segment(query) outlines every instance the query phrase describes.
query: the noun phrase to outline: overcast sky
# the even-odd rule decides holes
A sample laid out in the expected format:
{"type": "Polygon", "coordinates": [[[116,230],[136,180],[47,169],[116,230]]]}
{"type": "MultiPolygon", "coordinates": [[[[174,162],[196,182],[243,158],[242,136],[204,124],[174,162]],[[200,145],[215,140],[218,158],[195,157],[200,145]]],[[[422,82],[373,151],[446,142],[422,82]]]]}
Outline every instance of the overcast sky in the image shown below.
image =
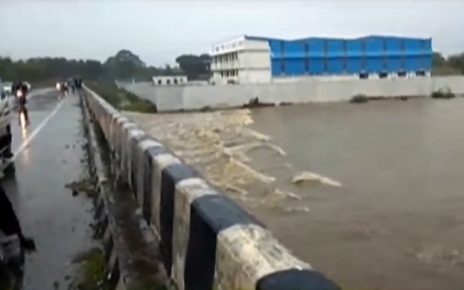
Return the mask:
{"type": "Polygon", "coordinates": [[[0,0],[0,55],[15,58],[26,58],[36,56],[64,56],[70,58],[90,58],[103,60],[123,48],[129,49],[140,56],[147,64],[156,65],[173,64],[176,56],[183,53],[197,53],[208,52],[212,42],[242,34],[288,38],[310,36],[350,37],[371,34],[381,34],[432,37],[434,50],[448,54],[464,51],[464,1],[455,0],[429,1],[368,0],[362,1],[324,1],[232,0],[201,1],[159,0],[93,0],[70,1],[60,0],[0,0]]]}

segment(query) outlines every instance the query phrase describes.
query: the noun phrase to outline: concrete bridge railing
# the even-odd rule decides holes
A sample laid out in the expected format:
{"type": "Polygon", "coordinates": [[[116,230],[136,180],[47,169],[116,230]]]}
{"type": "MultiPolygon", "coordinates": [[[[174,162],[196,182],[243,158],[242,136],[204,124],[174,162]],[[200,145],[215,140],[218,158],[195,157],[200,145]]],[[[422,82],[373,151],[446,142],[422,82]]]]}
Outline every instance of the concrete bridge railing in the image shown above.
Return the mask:
{"type": "Polygon", "coordinates": [[[122,179],[127,182],[135,195],[144,218],[158,237],[164,266],[169,277],[180,290],[253,290],[334,290],[340,288],[322,274],[314,270],[309,264],[298,259],[274,237],[272,233],[259,221],[228,198],[209,185],[192,167],[184,163],[159,142],[148,135],[90,89],[86,88],[85,96],[90,113],[102,131],[110,149],[113,163],[119,167],[122,179]]]}

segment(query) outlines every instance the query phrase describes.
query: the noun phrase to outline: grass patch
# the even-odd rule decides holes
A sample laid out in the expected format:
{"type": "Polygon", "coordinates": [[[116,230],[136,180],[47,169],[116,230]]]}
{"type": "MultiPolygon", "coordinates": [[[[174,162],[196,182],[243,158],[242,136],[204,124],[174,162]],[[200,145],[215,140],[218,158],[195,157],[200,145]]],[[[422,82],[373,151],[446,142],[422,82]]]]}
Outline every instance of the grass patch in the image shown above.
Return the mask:
{"type": "Polygon", "coordinates": [[[145,113],[156,113],[157,109],[156,105],[149,101],[140,98],[134,94],[127,91],[119,88],[115,85],[111,83],[90,83],[89,86],[99,95],[107,101],[116,108],[120,110],[133,111],[145,113]]]}
{"type": "Polygon", "coordinates": [[[435,91],[431,94],[431,97],[435,99],[450,99],[455,98],[455,94],[449,89],[451,88],[442,89],[440,88],[439,90],[435,91]]]}
{"type": "Polygon", "coordinates": [[[105,285],[107,268],[106,267],[105,258],[102,250],[98,248],[93,248],[88,251],[80,254],[74,258],[73,263],[75,264],[79,264],[80,268],[79,274],[74,281],[70,285],[69,289],[87,290],[105,290],[109,288],[105,285]]]}

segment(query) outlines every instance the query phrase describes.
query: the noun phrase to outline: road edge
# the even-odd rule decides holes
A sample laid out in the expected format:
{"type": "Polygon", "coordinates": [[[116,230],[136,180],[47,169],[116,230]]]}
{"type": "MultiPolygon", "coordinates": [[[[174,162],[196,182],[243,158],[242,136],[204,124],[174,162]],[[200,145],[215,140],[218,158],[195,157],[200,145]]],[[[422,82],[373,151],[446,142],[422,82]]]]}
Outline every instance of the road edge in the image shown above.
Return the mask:
{"type": "Polygon", "coordinates": [[[112,175],[111,168],[107,161],[107,152],[99,137],[98,128],[89,112],[85,98],[80,95],[80,101],[84,124],[84,131],[87,141],[86,151],[88,155],[89,168],[92,182],[95,186],[98,194],[95,203],[95,216],[96,220],[95,233],[95,238],[99,239],[103,245],[107,273],[105,282],[110,290],[160,290],[167,289],[168,280],[165,272],[160,263],[158,247],[159,243],[144,220],[134,198],[128,194],[121,184],[117,184],[112,175]],[[134,243],[134,234],[138,239],[134,243]]]}

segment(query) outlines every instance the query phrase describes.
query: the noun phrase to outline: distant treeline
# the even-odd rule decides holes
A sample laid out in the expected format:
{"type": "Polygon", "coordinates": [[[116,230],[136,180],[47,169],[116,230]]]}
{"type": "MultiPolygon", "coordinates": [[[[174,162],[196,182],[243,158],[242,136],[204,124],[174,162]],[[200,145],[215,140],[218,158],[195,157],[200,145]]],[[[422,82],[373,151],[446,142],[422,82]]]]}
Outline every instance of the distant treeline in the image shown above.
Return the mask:
{"type": "Polygon", "coordinates": [[[447,75],[460,74],[464,74],[464,51],[463,53],[452,55],[446,58],[440,53],[433,53],[433,65],[432,74],[437,75],[447,75]]]}
{"type": "MultiPolygon", "coordinates": [[[[110,57],[103,63],[97,60],[80,60],[61,58],[32,58],[25,60],[14,61],[7,57],[0,57],[0,78],[4,80],[16,81],[17,80],[24,80],[34,83],[50,82],[64,79],[75,76],[81,76],[83,79],[95,81],[133,80],[140,81],[149,81],[153,75],[162,75],[185,74],[191,80],[204,80],[209,78],[211,57],[207,54],[198,55],[181,55],[175,59],[179,67],[171,67],[167,65],[164,67],[159,67],[147,66],[139,57],[128,50],[121,50],[114,56],[110,57]]],[[[446,58],[439,53],[434,53],[433,58],[433,75],[464,74],[464,53],[450,56],[446,58]]]]}
{"type": "Polygon", "coordinates": [[[134,79],[138,81],[143,81],[150,80],[152,76],[157,75],[185,74],[191,79],[200,79],[209,77],[209,65],[210,57],[206,54],[198,56],[192,55],[181,55],[176,60],[179,66],[178,68],[174,68],[167,65],[164,67],[159,67],[147,66],[138,56],[127,50],[121,50],[114,56],[110,57],[103,63],[97,60],[80,60],[61,58],[32,58],[25,60],[14,61],[6,57],[0,57],[0,78],[4,80],[16,81],[17,80],[23,80],[35,83],[49,82],[66,79],[70,77],[79,76],[86,80],[99,81],[130,80],[134,79]]]}

